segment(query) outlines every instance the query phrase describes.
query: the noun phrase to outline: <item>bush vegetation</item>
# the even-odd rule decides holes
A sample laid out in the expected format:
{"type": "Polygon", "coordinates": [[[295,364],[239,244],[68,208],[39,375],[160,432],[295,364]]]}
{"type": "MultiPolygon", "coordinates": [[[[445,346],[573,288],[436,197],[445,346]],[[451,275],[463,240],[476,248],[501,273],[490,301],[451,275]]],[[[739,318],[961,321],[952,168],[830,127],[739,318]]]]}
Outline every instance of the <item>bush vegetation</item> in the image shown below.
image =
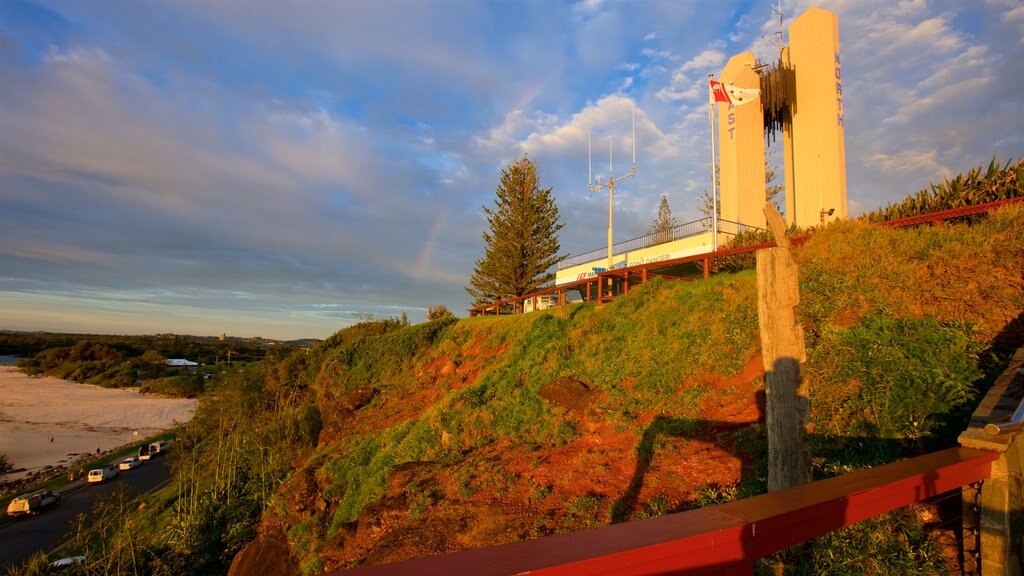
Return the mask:
{"type": "Polygon", "coordinates": [[[1024,157],[1001,164],[993,157],[987,168],[982,164],[964,174],[959,174],[951,179],[945,177],[941,183],[935,183],[898,203],[888,205],[884,208],[870,213],[864,217],[869,221],[874,222],[890,220],[1017,197],[1024,196],[1024,157]]]}

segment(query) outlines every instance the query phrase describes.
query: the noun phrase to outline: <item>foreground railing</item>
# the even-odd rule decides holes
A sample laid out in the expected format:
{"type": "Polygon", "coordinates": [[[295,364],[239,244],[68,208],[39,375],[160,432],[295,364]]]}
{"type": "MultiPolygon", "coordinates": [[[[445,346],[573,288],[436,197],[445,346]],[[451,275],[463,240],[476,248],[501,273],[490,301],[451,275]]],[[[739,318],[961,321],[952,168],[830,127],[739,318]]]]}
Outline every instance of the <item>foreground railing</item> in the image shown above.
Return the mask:
{"type": "Polygon", "coordinates": [[[707,508],[556,536],[336,573],[363,576],[433,575],[442,576],[500,576],[517,574],[586,576],[607,574],[626,575],[685,574],[692,575],[750,575],[757,559],[855,523],[989,478],[992,464],[999,456],[998,452],[958,447],[792,488],[707,508]]]}

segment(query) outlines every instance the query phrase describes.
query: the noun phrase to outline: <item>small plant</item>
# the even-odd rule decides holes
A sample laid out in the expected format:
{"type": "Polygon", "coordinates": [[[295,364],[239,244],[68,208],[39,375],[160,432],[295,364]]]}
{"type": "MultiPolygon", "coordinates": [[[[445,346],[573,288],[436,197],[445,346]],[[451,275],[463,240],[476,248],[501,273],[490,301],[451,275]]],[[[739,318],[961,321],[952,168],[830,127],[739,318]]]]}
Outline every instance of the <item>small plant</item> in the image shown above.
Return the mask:
{"type": "Polygon", "coordinates": [[[550,494],[553,488],[549,485],[540,486],[534,487],[531,493],[531,499],[535,502],[540,502],[546,499],[550,494]]]}
{"type": "Polygon", "coordinates": [[[664,515],[670,511],[670,506],[667,497],[662,493],[658,493],[645,503],[640,510],[634,513],[633,517],[637,520],[658,517],[664,515]]]}
{"type": "Polygon", "coordinates": [[[603,523],[600,512],[601,506],[604,499],[597,495],[589,494],[584,496],[575,497],[568,501],[563,513],[556,526],[556,532],[570,532],[599,526],[603,523]]]}

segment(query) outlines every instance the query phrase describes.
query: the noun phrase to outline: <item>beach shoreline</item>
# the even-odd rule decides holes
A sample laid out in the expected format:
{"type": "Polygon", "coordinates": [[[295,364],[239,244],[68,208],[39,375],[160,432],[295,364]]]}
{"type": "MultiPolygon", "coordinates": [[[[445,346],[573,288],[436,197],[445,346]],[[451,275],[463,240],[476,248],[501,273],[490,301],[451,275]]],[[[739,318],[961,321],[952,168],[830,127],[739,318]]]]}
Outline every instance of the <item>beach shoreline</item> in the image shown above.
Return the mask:
{"type": "Polygon", "coordinates": [[[0,477],[0,483],[12,482],[51,467],[67,466],[82,459],[138,441],[191,420],[197,400],[142,395],[135,389],[111,389],[76,383],[50,377],[31,377],[10,365],[0,365],[0,454],[5,454],[15,471],[0,477]]]}

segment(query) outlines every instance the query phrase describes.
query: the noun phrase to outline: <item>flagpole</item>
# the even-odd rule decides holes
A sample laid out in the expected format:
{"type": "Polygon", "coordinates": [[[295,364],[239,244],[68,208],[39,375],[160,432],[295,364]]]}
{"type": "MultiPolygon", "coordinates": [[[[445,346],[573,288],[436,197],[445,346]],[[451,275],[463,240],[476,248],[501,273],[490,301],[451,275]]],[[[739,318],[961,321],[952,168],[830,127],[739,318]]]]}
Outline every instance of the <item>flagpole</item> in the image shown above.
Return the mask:
{"type": "Polygon", "coordinates": [[[711,154],[712,160],[711,169],[712,191],[712,208],[713,230],[713,251],[718,251],[718,209],[716,168],[717,164],[716,153],[716,144],[714,116],[714,96],[711,91],[711,82],[713,75],[709,73],[709,120],[711,136],[711,154]]]}

